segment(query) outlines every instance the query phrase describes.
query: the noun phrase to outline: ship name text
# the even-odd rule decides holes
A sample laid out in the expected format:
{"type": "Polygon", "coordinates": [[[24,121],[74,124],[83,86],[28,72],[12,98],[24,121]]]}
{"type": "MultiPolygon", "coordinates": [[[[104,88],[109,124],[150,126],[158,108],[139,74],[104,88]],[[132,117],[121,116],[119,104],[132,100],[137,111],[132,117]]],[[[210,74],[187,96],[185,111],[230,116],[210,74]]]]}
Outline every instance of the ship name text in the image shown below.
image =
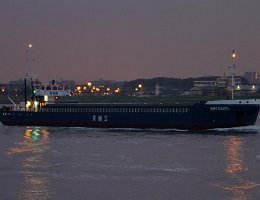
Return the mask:
{"type": "Polygon", "coordinates": [[[213,106],[215,107],[210,107],[210,111],[230,111],[230,108],[229,107],[221,106],[213,106]]]}

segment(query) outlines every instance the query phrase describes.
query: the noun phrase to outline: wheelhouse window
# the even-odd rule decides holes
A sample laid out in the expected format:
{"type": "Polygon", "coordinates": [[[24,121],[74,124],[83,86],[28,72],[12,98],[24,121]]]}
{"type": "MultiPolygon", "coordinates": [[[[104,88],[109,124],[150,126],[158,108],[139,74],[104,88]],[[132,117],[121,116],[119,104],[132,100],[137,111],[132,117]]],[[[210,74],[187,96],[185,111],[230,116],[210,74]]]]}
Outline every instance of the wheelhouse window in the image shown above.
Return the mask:
{"type": "Polygon", "coordinates": [[[57,86],[53,86],[52,90],[57,90],[57,86]]]}

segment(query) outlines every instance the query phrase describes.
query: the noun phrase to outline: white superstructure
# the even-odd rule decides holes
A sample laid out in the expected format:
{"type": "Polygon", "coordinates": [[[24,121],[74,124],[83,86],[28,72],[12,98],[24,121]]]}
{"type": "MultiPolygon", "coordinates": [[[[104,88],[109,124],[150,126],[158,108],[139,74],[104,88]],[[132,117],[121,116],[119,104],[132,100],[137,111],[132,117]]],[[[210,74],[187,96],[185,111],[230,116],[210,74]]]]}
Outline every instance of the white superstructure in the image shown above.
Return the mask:
{"type": "Polygon", "coordinates": [[[69,96],[71,91],[69,90],[65,90],[64,86],[63,85],[59,85],[53,84],[55,85],[39,85],[35,86],[34,93],[35,96],[47,96],[51,97],[52,96],[56,97],[65,96],[69,96]]]}
{"type": "Polygon", "coordinates": [[[260,99],[239,99],[241,100],[236,99],[233,99],[229,100],[219,100],[211,101],[207,101],[206,104],[213,105],[213,104],[230,105],[235,105],[244,104],[259,105],[260,107],[260,99]]]}

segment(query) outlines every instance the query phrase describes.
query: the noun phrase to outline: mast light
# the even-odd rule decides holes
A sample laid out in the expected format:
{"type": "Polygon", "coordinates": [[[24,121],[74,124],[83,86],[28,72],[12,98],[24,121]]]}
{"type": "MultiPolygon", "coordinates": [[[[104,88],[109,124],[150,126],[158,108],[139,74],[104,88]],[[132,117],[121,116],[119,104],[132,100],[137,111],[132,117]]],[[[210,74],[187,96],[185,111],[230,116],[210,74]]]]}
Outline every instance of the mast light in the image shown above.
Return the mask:
{"type": "Polygon", "coordinates": [[[235,59],[236,57],[235,51],[233,49],[232,54],[232,58],[235,59]]]}

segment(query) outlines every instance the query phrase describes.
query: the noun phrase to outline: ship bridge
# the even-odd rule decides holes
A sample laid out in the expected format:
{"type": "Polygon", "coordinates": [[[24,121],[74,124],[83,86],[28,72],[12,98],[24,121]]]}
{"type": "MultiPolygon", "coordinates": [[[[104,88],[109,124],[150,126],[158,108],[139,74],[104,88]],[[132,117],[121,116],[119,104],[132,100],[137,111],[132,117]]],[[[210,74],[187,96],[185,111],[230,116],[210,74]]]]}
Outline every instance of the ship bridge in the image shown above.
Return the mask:
{"type": "Polygon", "coordinates": [[[70,90],[66,90],[64,86],[65,85],[59,85],[55,84],[51,85],[47,84],[49,85],[38,85],[34,87],[34,95],[37,96],[43,96],[54,97],[69,96],[71,92],[70,90]]]}

